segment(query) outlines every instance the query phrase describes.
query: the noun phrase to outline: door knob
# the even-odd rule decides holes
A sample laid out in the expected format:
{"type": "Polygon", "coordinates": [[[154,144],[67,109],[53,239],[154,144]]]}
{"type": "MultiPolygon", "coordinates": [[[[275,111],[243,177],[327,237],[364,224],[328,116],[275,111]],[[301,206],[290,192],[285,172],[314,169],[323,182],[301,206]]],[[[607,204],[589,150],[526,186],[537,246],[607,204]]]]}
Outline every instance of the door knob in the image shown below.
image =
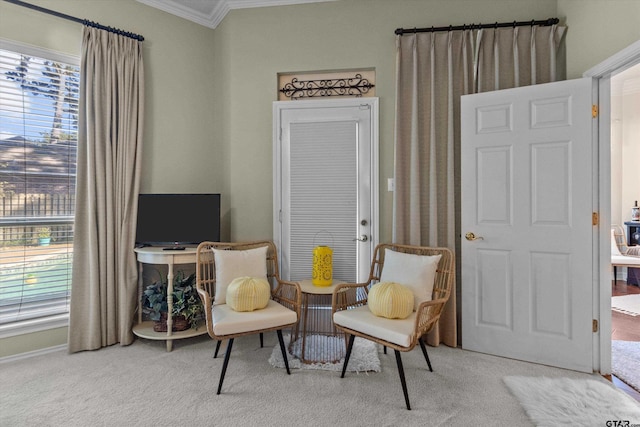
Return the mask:
{"type": "Polygon", "coordinates": [[[465,234],[465,238],[469,241],[479,240],[483,240],[483,237],[479,236],[476,236],[473,232],[469,232],[465,234]]]}
{"type": "Polygon", "coordinates": [[[367,235],[363,235],[359,238],[353,239],[353,241],[360,241],[364,242],[368,241],[368,237],[367,235]]]}

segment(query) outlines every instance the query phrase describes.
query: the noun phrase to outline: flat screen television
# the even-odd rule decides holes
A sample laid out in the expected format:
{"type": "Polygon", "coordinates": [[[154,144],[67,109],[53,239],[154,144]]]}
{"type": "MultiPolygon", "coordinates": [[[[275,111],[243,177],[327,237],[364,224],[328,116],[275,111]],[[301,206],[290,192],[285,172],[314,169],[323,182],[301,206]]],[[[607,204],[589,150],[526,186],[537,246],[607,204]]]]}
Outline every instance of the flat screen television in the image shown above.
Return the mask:
{"type": "Polygon", "coordinates": [[[220,241],[220,194],[139,194],[136,239],[136,246],[169,246],[194,245],[204,241],[220,241]]]}

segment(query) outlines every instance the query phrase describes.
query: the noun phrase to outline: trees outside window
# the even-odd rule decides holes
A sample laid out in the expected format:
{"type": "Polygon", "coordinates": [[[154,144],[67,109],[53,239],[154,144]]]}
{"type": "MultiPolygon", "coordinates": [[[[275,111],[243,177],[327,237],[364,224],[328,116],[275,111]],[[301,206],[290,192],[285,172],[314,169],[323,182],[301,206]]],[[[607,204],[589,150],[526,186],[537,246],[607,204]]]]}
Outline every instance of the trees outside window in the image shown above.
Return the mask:
{"type": "Polygon", "coordinates": [[[2,41],[0,45],[0,324],[7,324],[33,318],[67,313],[70,295],[71,261],[73,250],[73,218],[75,210],[75,189],[79,80],[79,59],[45,50],[2,41]]]}

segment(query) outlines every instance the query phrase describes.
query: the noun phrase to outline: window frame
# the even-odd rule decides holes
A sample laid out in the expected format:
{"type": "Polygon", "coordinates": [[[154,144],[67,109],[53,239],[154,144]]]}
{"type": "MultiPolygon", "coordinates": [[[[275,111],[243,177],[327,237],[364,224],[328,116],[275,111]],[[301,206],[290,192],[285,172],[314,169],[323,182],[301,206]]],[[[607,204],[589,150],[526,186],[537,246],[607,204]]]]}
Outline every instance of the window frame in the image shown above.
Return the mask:
{"type": "MultiPolygon", "coordinates": [[[[69,312],[50,314],[41,317],[33,318],[21,319],[7,323],[0,324],[0,339],[42,331],[64,327],[68,327],[69,321],[69,312]]],[[[80,55],[73,55],[48,48],[37,46],[0,37],[0,49],[1,49],[52,61],[57,61],[80,68],[81,62],[80,55]]]]}

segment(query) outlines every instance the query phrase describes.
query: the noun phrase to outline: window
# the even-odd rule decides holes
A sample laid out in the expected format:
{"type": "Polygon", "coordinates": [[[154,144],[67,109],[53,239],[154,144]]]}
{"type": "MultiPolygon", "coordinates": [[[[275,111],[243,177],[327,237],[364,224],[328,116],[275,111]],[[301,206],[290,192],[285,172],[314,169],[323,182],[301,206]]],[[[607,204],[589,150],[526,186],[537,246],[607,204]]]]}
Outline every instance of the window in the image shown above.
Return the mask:
{"type": "Polygon", "coordinates": [[[79,84],[79,59],[50,51],[0,40],[0,326],[27,320],[68,313],[71,282],[71,267],[73,248],[73,221],[75,205],[76,156],[79,84]]]}

